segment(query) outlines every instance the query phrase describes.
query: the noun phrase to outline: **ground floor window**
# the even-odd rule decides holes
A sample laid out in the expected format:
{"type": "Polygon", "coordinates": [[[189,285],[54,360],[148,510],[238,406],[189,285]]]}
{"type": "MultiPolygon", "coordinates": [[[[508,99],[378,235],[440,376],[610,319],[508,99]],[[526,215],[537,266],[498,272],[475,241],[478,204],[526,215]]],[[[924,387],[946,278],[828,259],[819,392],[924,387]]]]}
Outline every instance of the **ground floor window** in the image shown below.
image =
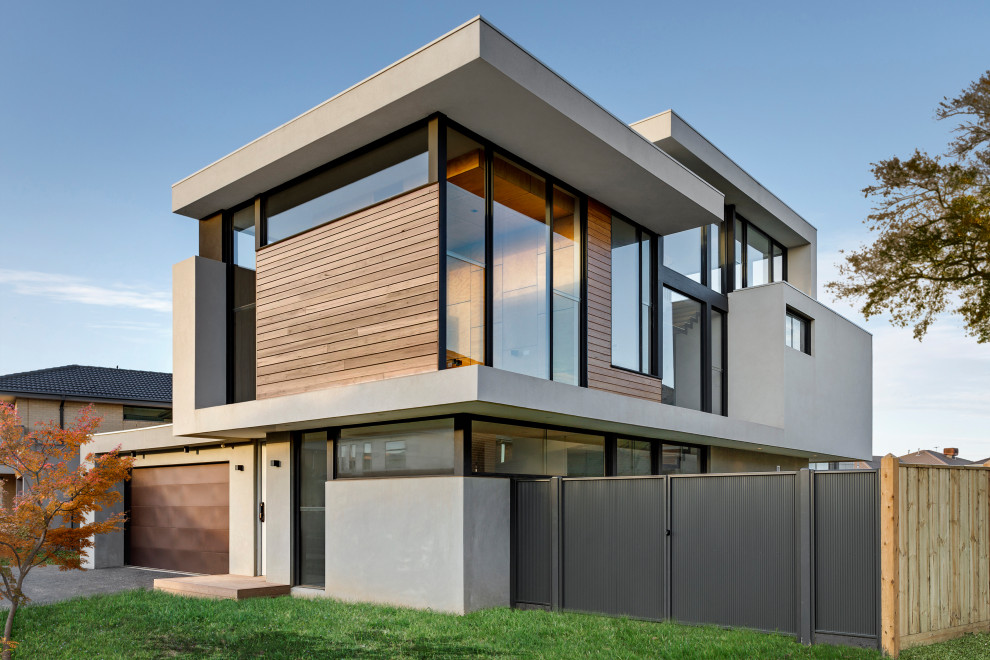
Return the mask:
{"type": "Polygon", "coordinates": [[[454,419],[443,419],[358,427],[341,429],[337,447],[337,478],[343,478],[420,475],[428,474],[441,475],[454,473],[455,453],[454,419]]]}
{"type": "Polygon", "coordinates": [[[517,425],[478,421],[471,424],[471,454],[472,472],[494,474],[527,474],[561,476],[603,476],[605,472],[604,436],[517,425]]]}
{"type": "Polygon", "coordinates": [[[328,434],[325,430],[301,433],[296,446],[296,495],[298,504],[297,545],[298,558],[296,574],[296,584],[323,588],[325,580],[325,485],[328,478],[327,460],[328,434]]]}

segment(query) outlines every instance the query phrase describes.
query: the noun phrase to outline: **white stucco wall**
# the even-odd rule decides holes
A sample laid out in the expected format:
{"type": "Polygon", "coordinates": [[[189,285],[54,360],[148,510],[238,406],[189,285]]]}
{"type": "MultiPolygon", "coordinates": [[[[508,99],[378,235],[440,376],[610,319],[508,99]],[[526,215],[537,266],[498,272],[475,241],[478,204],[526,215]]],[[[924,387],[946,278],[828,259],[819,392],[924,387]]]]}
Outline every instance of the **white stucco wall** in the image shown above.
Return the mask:
{"type": "Polygon", "coordinates": [[[872,335],[786,283],[776,283],[733,292],[729,296],[728,352],[729,418],[783,427],[785,446],[805,449],[818,455],[868,459],[872,454],[872,335]],[[788,307],[812,320],[811,356],[785,345],[785,315],[788,307]]]}
{"type": "Polygon", "coordinates": [[[509,480],[454,477],[422,477],[416,478],[337,480],[326,483],[326,595],[345,600],[372,602],[431,609],[461,614],[486,607],[507,606],[510,598],[509,545],[509,480]]]}

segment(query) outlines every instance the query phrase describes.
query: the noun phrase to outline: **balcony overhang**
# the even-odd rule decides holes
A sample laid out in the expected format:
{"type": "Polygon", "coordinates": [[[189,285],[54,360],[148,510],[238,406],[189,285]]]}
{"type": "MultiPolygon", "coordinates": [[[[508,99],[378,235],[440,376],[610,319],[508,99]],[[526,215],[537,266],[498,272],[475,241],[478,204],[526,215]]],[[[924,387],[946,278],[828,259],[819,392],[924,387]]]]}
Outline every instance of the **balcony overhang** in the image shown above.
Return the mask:
{"type": "Polygon", "coordinates": [[[787,247],[796,247],[807,244],[816,244],[817,229],[762,185],[673,111],[668,110],[632,124],[632,128],[705,179],[725,195],[725,204],[735,205],[737,212],[758,225],[787,247]]]}
{"type": "Polygon", "coordinates": [[[194,218],[202,218],[242,202],[432,114],[440,112],[617,211],[658,232],[665,234],[722,220],[723,194],[607,111],[485,21],[478,17],[269,133],[172,186],[172,211],[194,218]]]}
{"type": "MultiPolygon", "coordinates": [[[[836,454],[811,442],[795,441],[784,428],[706,413],[612,393],[553,382],[488,367],[473,366],[194,410],[176,410],[174,434],[187,437],[171,442],[174,446],[204,444],[264,437],[270,433],[359,424],[388,422],[416,418],[464,413],[612,433],[828,460],[863,458],[836,454]]],[[[120,433],[113,442],[124,439],[120,433]]]]}

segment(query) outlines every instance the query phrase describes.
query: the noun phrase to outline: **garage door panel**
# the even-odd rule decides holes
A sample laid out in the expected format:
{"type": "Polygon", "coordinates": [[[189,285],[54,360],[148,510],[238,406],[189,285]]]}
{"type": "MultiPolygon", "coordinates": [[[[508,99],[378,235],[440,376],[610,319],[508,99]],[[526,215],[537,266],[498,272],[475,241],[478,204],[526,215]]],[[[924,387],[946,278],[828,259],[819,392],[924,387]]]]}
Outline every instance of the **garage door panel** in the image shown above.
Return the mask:
{"type": "Polygon", "coordinates": [[[187,507],[207,504],[221,506],[226,506],[229,502],[229,482],[221,483],[175,484],[153,486],[135,485],[131,487],[131,507],[156,506],[176,506],[187,507]]]}
{"type": "Polygon", "coordinates": [[[135,565],[197,573],[227,573],[229,569],[229,464],[219,464],[174,466],[133,469],[130,491],[130,519],[128,525],[128,562],[135,565]]]}

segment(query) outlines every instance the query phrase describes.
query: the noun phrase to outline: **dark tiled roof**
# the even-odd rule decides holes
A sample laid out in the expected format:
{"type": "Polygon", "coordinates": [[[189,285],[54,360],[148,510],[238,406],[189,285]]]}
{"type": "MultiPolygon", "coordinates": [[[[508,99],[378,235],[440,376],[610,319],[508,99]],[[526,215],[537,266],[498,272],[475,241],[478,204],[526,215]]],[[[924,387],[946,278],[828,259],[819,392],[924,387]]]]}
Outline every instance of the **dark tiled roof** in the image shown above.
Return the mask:
{"type": "Polygon", "coordinates": [[[940,452],[929,450],[922,450],[899,457],[899,461],[903,464],[957,466],[961,466],[972,465],[971,461],[957,457],[949,457],[940,452]]]}
{"type": "Polygon", "coordinates": [[[168,373],[76,365],[58,367],[18,373],[0,376],[0,393],[37,394],[65,396],[83,399],[129,400],[147,402],[172,403],[172,374],[168,373]]]}

